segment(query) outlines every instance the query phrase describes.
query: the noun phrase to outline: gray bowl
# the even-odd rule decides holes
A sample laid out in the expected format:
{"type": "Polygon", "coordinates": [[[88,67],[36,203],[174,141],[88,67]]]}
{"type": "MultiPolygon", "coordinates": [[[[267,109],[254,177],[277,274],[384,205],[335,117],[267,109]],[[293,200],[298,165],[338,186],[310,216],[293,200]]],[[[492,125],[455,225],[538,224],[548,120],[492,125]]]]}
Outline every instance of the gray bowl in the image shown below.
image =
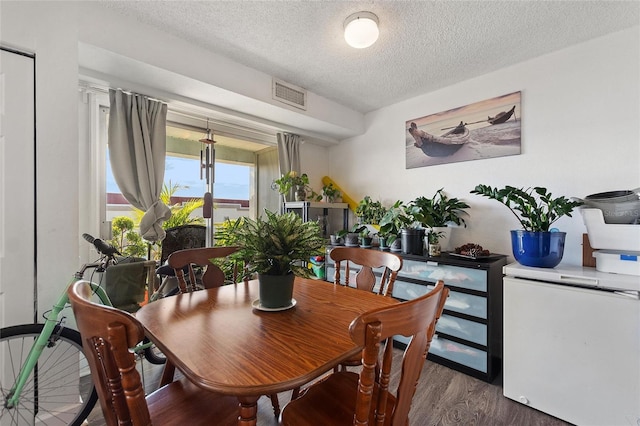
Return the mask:
{"type": "Polygon", "coordinates": [[[634,201],[640,199],[639,192],[640,192],[640,188],[637,188],[633,190],[626,190],[612,191],[593,194],[586,196],[585,200],[589,201],[598,202],[609,202],[607,203],[634,201]]]}
{"type": "Polygon", "coordinates": [[[603,211],[604,221],[608,224],[634,224],[640,217],[640,200],[635,200],[619,202],[584,200],[577,199],[583,202],[585,207],[597,208],[603,211]]]}

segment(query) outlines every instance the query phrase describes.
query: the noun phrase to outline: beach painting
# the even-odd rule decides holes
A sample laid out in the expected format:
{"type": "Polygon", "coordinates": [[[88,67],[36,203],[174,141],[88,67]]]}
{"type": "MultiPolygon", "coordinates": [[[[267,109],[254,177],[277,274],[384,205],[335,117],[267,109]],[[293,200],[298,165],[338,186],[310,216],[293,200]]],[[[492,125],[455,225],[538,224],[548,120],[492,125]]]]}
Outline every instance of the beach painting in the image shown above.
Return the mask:
{"type": "Polygon", "coordinates": [[[405,129],[406,159],[406,169],[449,163],[516,155],[521,154],[521,91],[508,94],[446,111],[406,121],[405,129]]]}

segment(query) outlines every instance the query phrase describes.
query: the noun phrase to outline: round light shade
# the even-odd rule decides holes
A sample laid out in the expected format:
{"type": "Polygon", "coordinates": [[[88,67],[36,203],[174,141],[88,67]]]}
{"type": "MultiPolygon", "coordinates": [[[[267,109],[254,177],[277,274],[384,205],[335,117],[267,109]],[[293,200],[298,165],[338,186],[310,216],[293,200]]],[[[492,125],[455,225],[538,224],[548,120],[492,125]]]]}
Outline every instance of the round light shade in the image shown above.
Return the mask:
{"type": "Polygon", "coordinates": [[[370,12],[365,12],[363,11],[352,14],[345,20],[344,27],[344,36],[347,43],[354,48],[365,48],[370,46],[375,43],[379,36],[378,19],[376,15],[370,12]]]}

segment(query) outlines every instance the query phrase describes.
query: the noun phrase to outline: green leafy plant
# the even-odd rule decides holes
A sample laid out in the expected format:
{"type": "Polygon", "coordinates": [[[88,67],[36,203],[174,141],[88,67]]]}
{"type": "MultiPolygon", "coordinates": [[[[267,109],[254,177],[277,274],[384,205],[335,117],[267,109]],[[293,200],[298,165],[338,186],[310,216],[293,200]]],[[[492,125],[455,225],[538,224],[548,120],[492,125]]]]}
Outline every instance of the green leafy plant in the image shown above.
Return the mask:
{"type": "Polygon", "coordinates": [[[466,222],[462,216],[468,214],[463,210],[470,207],[467,203],[456,198],[449,198],[444,192],[443,187],[435,193],[434,198],[419,197],[410,203],[410,207],[416,220],[424,227],[445,227],[450,222],[460,225],[466,226],[466,222]]]}
{"type": "Polygon", "coordinates": [[[342,195],[340,191],[330,182],[329,184],[323,185],[322,192],[327,198],[329,202],[333,202],[342,195]]]}
{"type": "Polygon", "coordinates": [[[309,184],[309,180],[308,176],[304,173],[300,175],[295,171],[292,170],[286,174],[282,175],[279,179],[274,180],[272,187],[273,189],[277,189],[280,194],[288,194],[292,188],[302,186],[306,191],[309,184]]]}
{"type": "Polygon", "coordinates": [[[402,229],[410,226],[414,221],[413,217],[407,207],[402,201],[398,200],[388,209],[380,221],[380,230],[378,235],[386,239],[387,244],[392,244],[398,237],[402,229]]]}
{"type": "Polygon", "coordinates": [[[133,220],[126,216],[118,216],[113,218],[111,222],[113,238],[109,241],[121,254],[127,256],[142,257],[147,255],[147,246],[139,233],[134,230],[135,225],[133,220]]]}
{"type": "Polygon", "coordinates": [[[431,244],[436,244],[438,243],[440,238],[444,235],[442,232],[438,231],[434,231],[431,229],[427,231],[427,235],[428,243],[431,244]]]}
{"type": "Polygon", "coordinates": [[[322,195],[317,193],[312,189],[308,189],[308,191],[306,195],[306,200],[311,201],[315,201],[317,202],[322,201],[322,195]]]}
{"type": "Polygon", "coordinates": [[[573,209],[581,205],[583,202],[569,200],[563,196],[554,198],[550,192],[544,187],[525,188],[517,188],[510,186],[506,186],[500,189],[481,184],[475,187],[471,192],[497,201],[506,206],[516,217],[525,231],[542,232],[548,232],[552,224],[565,215],[571,217],[571,213],[573,209]]]}
{"type": "Polygon", "coordinates": [[[356,208],[355,213],[360,219],[360,223],[371,224],[375,225],[378,224],[386,212],[386,208],[382,204],[380,201],[373,201],[370,196],[365,196],[359,203],[356,208]]]}
{"type": "Polygon", "coordinates": [[[294,213],[278,214],[265,210],[266,219],[260,217],[255,220],[247,218],[235,229],[235,239],[241,248],[237,255],[248,262],[247,269],[250,274],[255,272],[267,275],[287,275],[290,271],[299,276],[310,277],[314,273],[303,264],[309,261],[310,257],[323,254],[321,249],[324,243],[318,223],[314,221],[303,222],[301,217],[294,213]]]}

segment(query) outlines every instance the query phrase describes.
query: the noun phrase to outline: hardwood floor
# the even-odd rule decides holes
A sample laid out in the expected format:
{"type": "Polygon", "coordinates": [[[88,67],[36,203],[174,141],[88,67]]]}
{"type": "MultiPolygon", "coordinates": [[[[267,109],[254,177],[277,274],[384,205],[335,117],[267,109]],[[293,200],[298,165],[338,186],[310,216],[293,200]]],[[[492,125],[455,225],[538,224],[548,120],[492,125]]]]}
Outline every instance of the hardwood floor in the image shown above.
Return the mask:
{"type": "MultiPolygon", "coordinates": [[[[501,376],[492,385],[428,360],[423,369],[417,391],[414,397],[410,417],[410,426],[446,426],[450,425],[479,426],[568,426],[568,423],[506,398],[502,395],[501,376]]],[[[273,414],[271,403],[268,397],[261,397],[258,403],[258,416],[257,425],[276,426],[278,423],[273,414]]],[[[144,367],[145,385],[147,390],[154,390],[157,384],[162,369],[145,362],[144,367]]],[[[89,417],[88,424],[92,426],[104,426],[105,422],[98,404],[89,417]]],[[[290,399],[291,392],[279,393],[280,404],[282,408],[290,399]]],[[[398,378],[392,377],[391,382],[393,386],[398,378]]],[[[396,356],[401,357],[401,351],[397,349],[396,356]]]]}

